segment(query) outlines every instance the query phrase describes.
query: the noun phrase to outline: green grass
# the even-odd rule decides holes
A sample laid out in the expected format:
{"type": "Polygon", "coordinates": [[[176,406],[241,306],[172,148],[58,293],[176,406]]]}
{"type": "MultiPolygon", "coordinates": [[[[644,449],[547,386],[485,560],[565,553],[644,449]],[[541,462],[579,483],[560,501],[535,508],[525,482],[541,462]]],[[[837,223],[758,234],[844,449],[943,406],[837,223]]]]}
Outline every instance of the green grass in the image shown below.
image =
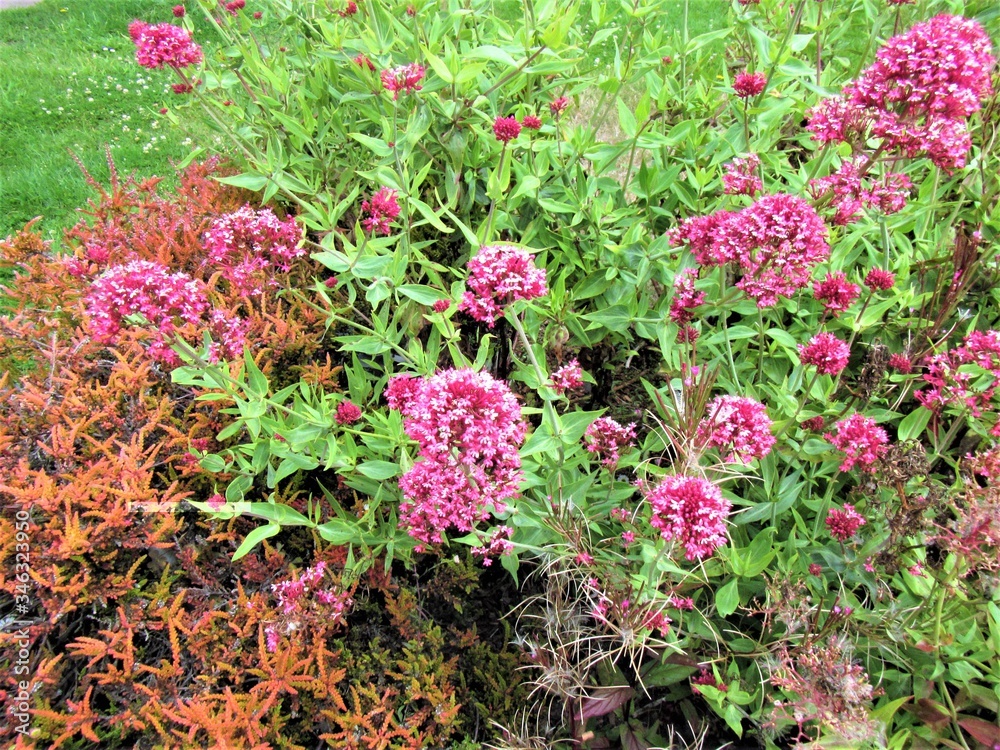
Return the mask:
{"type": "Polygon", "coordinates": [[[69,151],[76,153],[97,180],[107,181],[108,173],[104,148],[109,146],[120,173],[135,172],[142,176],[173,174],[171,162],[183,159],[191,150],[187,135],[171,125],[157,113],[161,106],[172,106],[176,97],[168,88],[173,79],[170,71],[149,71],[137,66],[126,25],[136,17],[153,22],[173,20],[169,0],[47,0],[31,8],[0,11],[0,239],[36,216],[43,216],[42,228],[48,237],[54,237],[81,217],[77,211],[92,194],[69,151]]]}

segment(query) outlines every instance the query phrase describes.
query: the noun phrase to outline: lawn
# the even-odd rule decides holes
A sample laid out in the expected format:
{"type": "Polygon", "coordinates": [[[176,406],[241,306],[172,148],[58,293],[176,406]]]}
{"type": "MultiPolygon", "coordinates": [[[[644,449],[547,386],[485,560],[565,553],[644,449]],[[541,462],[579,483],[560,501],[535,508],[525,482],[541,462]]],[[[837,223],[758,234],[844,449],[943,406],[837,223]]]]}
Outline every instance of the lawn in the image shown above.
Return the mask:
{"type": "Polygon", "coordinates": [[[95,178],[103,181],[109,177],[104,148],[109,147],[119,171],[145,175],[171,174],[170,162],[182,159],[191,151],[189,135],[171,126],[157,111],[174,96],[168,88],[173,79],[166,73],[145,70],[136,65],[126,25],[136,17],[164,21],[171,19],[170,4],[153,0],[47,0],[31,8],[0,11],[0,238],[42,215],[45,236],[52,237],[78,220],[77,208],[86,204],[90,192],[72,154],[76,154],[95,178]]]}

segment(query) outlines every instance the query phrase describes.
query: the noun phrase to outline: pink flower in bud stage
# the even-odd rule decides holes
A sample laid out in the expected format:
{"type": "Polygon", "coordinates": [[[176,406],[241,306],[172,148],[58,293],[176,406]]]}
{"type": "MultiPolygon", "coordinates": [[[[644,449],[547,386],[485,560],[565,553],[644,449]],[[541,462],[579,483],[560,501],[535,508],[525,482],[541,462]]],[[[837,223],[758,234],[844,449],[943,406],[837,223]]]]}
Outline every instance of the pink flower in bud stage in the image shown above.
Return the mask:
{"type": "Polygon", "coordinates": [[[697,440],[702,446],[717,448],[723,453],[723,461],[747,464],[768,454],[776,441],[771,432],[772,423],[763,404],[752,399],[728,395],[716,397],[706,408],[706,416],[700,421],[697,431],[697,440]]]}
{"type": "Polygon", "coordinates": [[[235,17],[238,16],[239,11],[245,8],[246,0],[232,0],[229,2],[224,3],[224,8],[230,15],[235,17]]]}
{"type": "Polygon", "coordinates": [[[552,101],[549,105],[550,111],[553,116],[558,118],[561,113],[569,106],[569,99],[564,96],[560,96],[552,101]]]}
{"type": "Polygon", "coordinates": [[[850,417],[835,424],[835,434],[827,433],[823,436],[839,450],[845,453],[845,459],[839,467],[841,471],[849,471],[858,463],[864,471],[872,471],[875,463],[887,451],[888,437],[884,429],[878,427],[874,419],[855,413],[850,417]]]}
{"type": "Polygon", "coordinates": [[[339,403],[336,412],[335,418],[338,424],[342,425],[351,424],[358,421],[362,415],[362,410],[355,404],[347,399],[339,403]]]}
{"type": "Polygon", "coordinates": [[[531,300],[547,294],[546,271],[535,266],[532,257],[528,252],[509,245],[489,245],[481,248],[477,255],[467,262],[469,273],[466,283],[467,289],[458,308],[492,328],[506,306],[516,300],[531,300]]]}
{"type": "Polygon", "coordinates": [[[815,432],[824,428],[825,424],[825,419],[821,416],[817,416],[804,420],[800,425],[803,430],[815,432]]]}
{"type": "Polygon", "coordinates": [[[172,10],[174,16],[178,18],[183,18],[186,14],[186,10],[184,5],[175,5],[172,10]]]}
{"type": "Polygon", "coordinates": [[[720,546],[726,543],[726,520],[732,504],[725,499],[717,486],[704,478],[672,475],[664,477],[653,489],[646,488],[643,493],[652,510],[651,525],[659,530],[664,539],[677,541],[685,546],[685,559],[692,560],[708,557],[720,546]]]}
{"type": "Polygon", "coordinates": [[[674,294],[669,311],[670,318],[680,326],[689,323],[694,317],[692,310],[703,304],[705,299],[705,292],[695,290],[695,285],[700,270],[692,267],[679,271],[673,280],[674,294]]]}
{"type": "Polygon", "coordinates": [[[845,504],[843,509],[830,509],[825,522],[832,537],[841,542],[845,542],[855,535],[860,527],[866,524],[865,518],[859,514],[851,504],[845,504]]]}
{"type": "Polygon", "coordinates": [[[889,367],[896,370],[901,373],[908,374],[913,371],[913,363],[905,354],[897,353],[890,356],[888,363],[889,367]]]}
{"type": "Polygon", "coordinates": [[[451,300],[447,299],[439,299],[434,302],[432,306],[433,311],[437,313],[441,313],[445,312],[450,308],[451,304],[451,300]]]}
{"type": "Polygon", "coordinates": [[[700,331],[692,325],[688,325],[680,328],[677,335],[677,342],[682,343],[695,344],[700,336],[700,331]]]}
{"type": "Polygon", "coordinates": [[[338,11],[337,12],[339,16],[344,17],[349,17],[355,15],[358,11],[358,7],[356,3],[352,0],[348,0],[344,8],[338,11]]]}
{"type": "Polygon", "coordinates": [[[767,81],[767,77],[762,73],[755,73],[741,72],[735,76],[733,83],[733,87],[736,94],[739,98],[746,100],[758,96],[765,88],[767,81]]]}
{"type": "Polygon", "coordinates": [[[469,532],[475,523],[488,518],[491,503],[499,513],[505,510],[504,501],[517,496],[522,474],[518,448],[524,439],[526,428],[517,399],[504,382],[496,380],[486,373],[463,369],[442,371],[425,380],[402,374],[391,378],[385,396],[390,407],[403,413],[406,434],[420,444],[419,459],[399,481],[405,500],[400,506],[400,526],[408,529],[409,534],[424,543],[440,543],[447,527],[469,532]]]}
{"type": "Polygon", "coordinates": [[[501,142],[506,143],[518,137],[521,131],[521,125],[514,116],[498,117],[494,119],[493,127],[493,131],[496,138],[501,142]]]}
{"type": "Polygon", "coordinates": [[[807,345],[799,345],[799,353],[802,364],[807,365],[815,365],[820,374],[838,375],[847,365],[850,355],[850,350],[847,344],[832,334],[823,332],[815,335],[807,345]]]}
{"type": "Polygon", "coordinates": [[[281,220],[269,209],[254,209],[248,204],[235,211],[214,219],[203,239],[207,252],[206,265],[221,270],[223,276],[240,295],[260,295],[265,287],[278,285],[272,275],[277,271],[287,273],[296,259],[307,253],[299,244],[302,239],[302,231],[293,217],[281,220]]]}
{"type": "Polygon", "coordinates": [[[589,452],[597,454],[601,458],[601,462],[606,468],[613,469],[620,460],[620,451],[632,446],[636,438],[635,424],[624,426],[611,418],[601,417],[596,420],[586,429],[585,436],[586,448],[589,452]]]}
{"type": "Polygon", "coordinates": [[[525,129],[534,130],[539,130],[542,126],[542,120],[536,116],[532,115],[528,115],[522,118],[521,123],[525,129]]]}
{"type": "Polygon", "coordinates": [[[864,284],[872,291],[886,291],[892,288],[895,282],[895,275],[891,272],[875,268],[869,271],[864,280],[864,284]]]}
{"type": "Polygon", "coordinates": [[[203,59],[202,48],[193,41],[189,32],[182,28],[168,23],[150,25],[140,21],[134,21],[129,27],[129,33],[136,46],[136,59],[141,66],[151,69],[159,69],[166,66],[179,69],[200,63],[203,59]]]}
{"type": "Polygon", "coordinates": [[[171,84],[171,88],[174,94],[180,95],[190,93],[194,90],[192,84],[180,83],[171,84]]]}
{"type": "Polygon", "coordinates": [[[825,279],[814,284],[814,297],[823,303],[826,310],[835,316],[840,312],[847,310],[857,299],[860,294],[860,289],[857,285],[847,281],[844,272],[837,271],[829,274],[825,279]]]}
{"type": "Polygon", "coordinates": [[[551,376],[552,388],[562,395],[565,391],[577,389],[583,385],[583,373],[577,360],[573,358],[570,362],[556,370],[551,376]]]}
{"type": "Polygon", "coordinates": [[[723,175],[724,193],[734,195],[746,195],[752,197],[763,190],[763,184],[758,172],[760,165],[759,155],[750,152],[746,157],[736,158],[730,163],[726,165],[726,169],[723,175]]]}
{"type": "Polygon", "coordinates": [[[808,571],[810,575],[819,576],[823,573],[823,567],[817,563],[813,563],[809,565],[808,571]]]}
{"type": "Polygon", "coordinates": [[[353,62],[359,67],[366,68],[370,71],[375,71],[375,65],[367,56],[362,53],[360,53],[353,58],[353,62]]]}
{"type": "Polygon", "coordinates": [[[410,64],[382,71],[380,75],[383,86],[386,90],[392,92],[394,100],[398,99],[400,93],[406,94],[423,89],[421,82],[425,75],[425,67],[416,63],[410,64]]]}
{"type": "Polygon", "coordinates": [[[368,214],[361,222],[362,228],[370,234],[390,235],[391,231],[391,224],[399,215],[401,211],[397,198],[397,194],[395,190],[383,187],[378,190],[370,199],[362,202],[362,211],[368,214]]]}

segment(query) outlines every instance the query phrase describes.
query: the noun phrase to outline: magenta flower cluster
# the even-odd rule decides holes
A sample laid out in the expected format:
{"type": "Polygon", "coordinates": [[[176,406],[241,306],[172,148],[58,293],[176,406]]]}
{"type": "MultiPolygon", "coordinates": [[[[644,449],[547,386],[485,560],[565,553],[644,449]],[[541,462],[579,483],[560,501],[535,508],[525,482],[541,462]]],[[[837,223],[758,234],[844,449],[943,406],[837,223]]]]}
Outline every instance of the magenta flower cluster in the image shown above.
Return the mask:
{"type": "Polygon", "coordinates": [[[746,157],[736,158],[726,166],[723,176],[724,193],[734,195],[745,195],[753,197],[759,192],[763,192],[763,184],[759,175],[760,159],[756,153],[750,153],[746,157]]]}
{"type": "Polygon", "coordinates": [[[612,470],[619,463],[621,451],[633,445],[636,438],[635,424],[622,425],[612,418],[602,417],[595,420],[587,429],[584,436],[587,451],[596,454],[601,460],[601,464],[612,470]]]}
{"type": "Polygon", "coordinates": [[[384,89],[392,93],[394,101],[402,94],[408,94],[422,89],[421,82],[425,75],[425,69],[421,64],[411,63],[407,65],[384,70],[381,72],[380,76],[384,89]]]}
{"type": "Polygon", "coordinates": [[[570,362],[556,370],[551,376],[552,386],[555,391],[561,395],[567,391],[577,389],[583,385],[583,372],[579,364],[578,360],[574,359],[570,362]]]}
{"type": "Polygon", "coordinates": [[[914,393],[917,400],[928,408],[937,411],[945,406],[952,405],[969,409],[973,416],[980,416],[982,410],[990,406],[1000,380],[1000,331],[990,330],[984,332],[976,331],[969,334],[960,346],[932,357],[927,362],[927,369],[922,378],[930,386],[914,393]],[[967,365],[973,365],[989,372],[992,377],[987,385],[978,388],[973,386],[979,377],[967,365]]]}
{"type": "Polygon", "coordinates": [[[831,536],[841,542],[845,542],[855,535],[860,527],[866,524],[866,519],[856,511],[853,505],[846,503],[842,509],[831,508],[825,521],[831,536]]]}
{"type": "Polygon", "coordinates": [[[750,206],[737,212],[720,211],[707,216],[688,219],[668,234],[674,244],[688,243],[698,263],[704,265],[736,264],[743,275],[737,285],[762,308],[775,305],[781,296],[789,296],[808,284],[814,267],[828,258],[827,230],[822,220],[808,203],[794,195],[777,194],[763,197],[750,206]]]}
{"type": "Polygon", "coordinates": [[[521,131],[522,127],[521,123],[513,116],[502,117],[498,115],[493,124],[493,131],[496,139],[506,144],[510,141],[518,137],[521,131]]]}
{"type": "Polygon", "coordinates": [[[799,345],[799,354],[802,365],[815,365],[820,374],[838,375],[847,365],[850,355],[850,349],[847,343],[839,339],[831,333],[821,332],[812,337],[808,344],[799,345]]]}
{"type": "Polygon", "coordinates": [[[835,210],[832,221],[835,225],[847,225],[857,220],[860,211],[865,208],[876,209],[887,215],[898,212],[905,206],[913,185],[906,175],[896,173],[887,173],[877,182],[863,174],[862,159],[844,161],[837,170],[828,176],[810,180],[809,189],[816,201],[827,200],[835,210]]]}
{"type": "Polygon", "coordinates": [[[745,100],[756,97],[763,92],[767,82],[767,77],[762,73],[757,73],[741,72],[734,77],[733,84],[734,91],[738,97],[745,100]]]}
{"type": "Polygon", "coordinates": [[[901,153],[908,157],[926,156],[945,170],[963,166],[971,143],[965,119],[980,109],[981,103],[992,94],[990,73],[994,63],[989,38],[977,21],[951,15],[940,15],[926,22],[916,24],[907,33],[891,38],[877,53],[875,62],[854,82],[845,87],[842,95],[824,101],[811,111],[809,126],[816,140],[823,142],[847,142],[862,150],[870,137],[881,140],[883,150],[901,153]]]}
{"type": "Polygon", "coordinates": [[[255,209],[247,204],[236,211],[213,220],[203,239],[207,252],[206,265],[218,270],[240,295],[260,295],[265,287],[278,285],[272,277],[275,271],[288,272],[296,258],[305,256],[305,250],[298,246],[302,239],[302,231],[292,216],[282,222],[270,209],[255,209]]]}
{"type": "Polygon", "coordinates": [[[703,304],[705,300],[705,292],[696,290],[695,285],[700,269],[688,268],[680,271],[675,277],[673,285],[674,292],[669,311],[670,318],[679,325],[684,325],[690,322],[694,317],[692,310],[703,304]]]}
{"type": "Polygon", "coordinates": [[[341,620],[354,602],[347,593],[322,587],[327,567],[325,562],[320,561],[304,571],[296,578],[289,579],[273,585],[272,590],[277,600],[278,608],[284,619],[283,628],[277,623],[269,623],[264,630],[267,651],[271,653],[277,651],[282,629],[288,634],[299,629],[299,620],[307,616],[320,617],[326,622],[331,623],[341,620]]]}
{"type": "Polygon", "coordinates": [[[482,247],[476,256],[469,260],[467,266],[469,273],[466,283],[468,289],[465,293],[459,308],[478,321],[485,322],[491,329],[503,312],[505,307],[515,300],[529,300],[547,295],[546,270],[535,267],[532,256],[528,252],[509,245],[492,245],[482,247]]]}
{"type": "Polygon", "coordinates": [[[483,557],[483,567],[490,567],[495,559],[512,553],[514,546],[511,540],[513,533],[513,529],[505,525],[494,528],[489,538],[485,544],[471,549],[471,555],[483,557]]]}
{"type": "Polygon", "coordinates": [[[677,541],[685,546],[685,559],[692,560],[708,557],[720,546],[726,543],[726,521],[732,504],[724,498],[719,488],[704,478],[673,475],[664,477],[655,487],[644,492],[645,498],[649,503],[652,511],[651,525],[659,531],[664,539],[677,541]]]}
{"type": "Polygon", "coordinates": [[[748,464],[755,459],[763,458],[769,453],[776,441],[771,431],[772,424],[764,404],[749,398],[725,395],[717,397],[711,401],[706,409],[706,415],[699,423],[696,436],[699,444],[705,448],[717,448],[722,454],[723,461],[748,464]]]}
{"type": "Polygon", "coordinates": [[[136,46],[136,58],[139,65],[151,69],[160,69],[166,66],[179,69],[200,63],[203,58],[202,49],[185,29],[168,23],[150,25],[138,20],[132,22],[128,28],[131,37],[136,46]]]}
{"type": "Polygon", "coordinates": [[[153,341],[149,347],[150,356],[171,365],[179,364],[179,357],[170,348],[180,327],[189,325],[212,334],[216,342],[212,356],[234,357],[241,355],[245,339],[245,328],[242,322],[222,311],[211,308],[204,285],[182,272],[171,273],[167,267],[155,262],[138,260],[110,268],[94,281],[85,299],[89,331],[101,343],[113,343],[130,316],[141,316],[152,330],[153,341]]]}
{"type": "Polygon", "coordinates": [[[827,274],[826,278],[815,283],[813,288],[815,298],[823,303],[825,310],[835,316],[839,313],[848,309],[857,299],[860,294],[860,287],[846,280],[845,273],[838,271],[827,274]]]}
{"type": "Polygon", "coordinates": [[[361,222],[362,228],[370,234],[390,235],[391,231],[391,223],[399,216],[401,209],[397,199],[397,191],[382,186],[369,200],[362,201],[362,211],[367,215],[361,222]]]}
{"type": "Polygon", "coordinates": [[[884,429],[878,427],[874,419],[856,413],[834,425],[835,434],[825,433],[824,438],[829,441],[839,450],[845,453],[845,458],[839,467],[841,471],[849,471],[856,465],[860,465],[861,470],[872,472],[875,462],[887,452],[888,437],[884,429]]]}
{"type": "Polygon", "coordinates": [[[488,505],[492,504],[497,512],[505,511],[504,501],[517,496],[522,474],[518,448],[524,439],[526,428],[518,401],[507,385],[486,373],[465,369],[449,369],[423,379],[406,374],[392,377],[385,392],[389,407],[403,413],[405,433],[420,444],[419,459],[399,481],[405,499],[400,508],[400,526],[408,529],[410,535],[426,544],[441,543],[443,531],[452,527],[469,532],[475,524],[489,517],[488,505]]]}

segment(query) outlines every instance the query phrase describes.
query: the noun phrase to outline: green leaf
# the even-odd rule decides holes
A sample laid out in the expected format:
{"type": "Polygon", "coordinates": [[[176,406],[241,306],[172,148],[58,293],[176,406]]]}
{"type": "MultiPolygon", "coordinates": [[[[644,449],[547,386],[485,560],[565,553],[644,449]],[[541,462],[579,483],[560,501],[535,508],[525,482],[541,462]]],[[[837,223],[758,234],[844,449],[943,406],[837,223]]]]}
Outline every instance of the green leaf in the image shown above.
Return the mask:
{"type": "Polygon", "coordinates": [[[359,133],[350,133],[349,136],[360,143],[365,146],[379,157],[387,157],[392,154],[392,150],[384,140],[375,138],[359,133]]]}
{"type": "Polygon", "coordinates": [[[740,598],[738,583],[738,579],[734,578],[719,589],[715,597],[717,611],[720,616],[725,617],[734,613],[739,604],[740,598]]]}
{"type": "Polygon", "coordinates": [[[265,539],[275,536],[281,530],[281,526],[276,524],[266,524],[251,531],[237,549],[232,558],[235,562],[247,554],[265,539]]]}
{"type": "Polygon", "coordinates": [[[898,441],[905,441],[919,437],[926,427],[933,413],[924,406],[920,406],[902,419],[898,427],[898,441]]]}
{"type": "Polygon", "coordinates": [[[364,462],[356,467],[358,472],[367,477],[377,480],[385,480],[395,476],[399,473],[399,468],[398,464],[390,462],[377,460],[364,462]]]}
{"type": "Polygon", "coordinates": [[[220,473],[226,470],[226,464],[222,457],[216,454],[208,454],[198,461],[200,466],[207,471],[215,473],[220,473]]]}
{"type": "Polygon", "coordinates": [[[447,298],[445,294],[431,287],[417,284],[405,284],[396,288],[398,292],[422,305],[431,306],[440,299],[447,298]]]}
{"type": "Polygon", "coordinates": [[[264,175],[248,174],[242,174],[228,177],[220,177],[214,178],[219,182],[224,184],[246,189],[251,191],[258,192],[264,189],[268,182],[268,178],[264,175]]]}
{"type": "Polygon", "coordinates": [[[247,515],[263,518],[274,524],[281,526],[304,526],[311,527],[315,526],[313,521],[289,506],[280,503],[250,502],[237,505],[237,510],[247,515]]]}

